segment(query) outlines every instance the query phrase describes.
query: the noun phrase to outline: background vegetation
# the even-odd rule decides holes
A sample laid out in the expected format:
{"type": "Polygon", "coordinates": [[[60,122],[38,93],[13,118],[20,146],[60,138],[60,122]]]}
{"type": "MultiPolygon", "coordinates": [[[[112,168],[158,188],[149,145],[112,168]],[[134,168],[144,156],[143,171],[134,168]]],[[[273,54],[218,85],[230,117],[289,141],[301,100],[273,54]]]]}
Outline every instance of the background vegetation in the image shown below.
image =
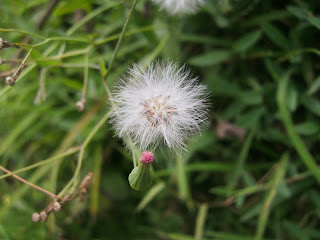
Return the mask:
{"type": "Polygon", "coordinates": [[[259,0],[208,0],[204,8],[195,15],[170,17],[149,1],[139,0],[131,18],[124,38],[108,78],[108,86],[112,86],[133,62],[149,62],[157,58],[169,58],[188,65],[208,87],[211,93],[210,128],[190,143],[189,152],[183,155],[180,166],[170,154],[158,154],[158,161],[154,164],[154,183],[148,192],[136,192],[130,188],[126,178],[132,169],[132,159],[129,151],[124,149],[122,141],[113,137],[114,133],[107,122],[108,99],[101,80],[99,60],[108,66],[133,1],[75,0],[48,1],[44,0],[1,0],[0,5],[0,37],[12,43],[19,43],[25,51],[18,56],[19,49],[11,47],[0,50],[0,165],[12,171],[37,163],[46,164],[18,173],[21,177],[56,194],[60,193],[72,178],[79,158],[79,146],[83,146],[83,163],[75,179],[83,179],[90,170],[94,176],[84,202],[76,200],[64,204],[61,211],[50,215],[47,222],[32,223],[31,215],[46,208],[51,201],[50,197],[10,177],[0,177],[0,239],[97,239],[217,239],[222,240],[297,239],[320,239],[320,209],[319,132],[320,103],[319,98],[320,79],[319,72],[320,6],[318,0],[265,1],[259,0]],[[32,49],[25,68],[14,86],[7,86],[5,80],[20,64],[30,49],[32,49]],[[82,98],[87,81],[84,110],[79,112],[75,104],[82,98]],[[56,3],[51,13],[45,14],[52,3],[56,3]]]}

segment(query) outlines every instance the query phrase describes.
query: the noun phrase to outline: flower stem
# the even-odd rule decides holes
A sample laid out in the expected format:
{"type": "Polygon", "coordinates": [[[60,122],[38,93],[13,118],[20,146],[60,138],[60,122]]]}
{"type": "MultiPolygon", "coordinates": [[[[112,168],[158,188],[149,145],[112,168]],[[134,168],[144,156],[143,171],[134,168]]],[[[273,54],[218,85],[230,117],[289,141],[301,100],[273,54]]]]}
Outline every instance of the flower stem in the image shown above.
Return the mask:
{"type": "Polygon", "coordinates": [[[119,47],[122,41],[128,24],[136,6],[137,2],[137,0],[134,0],[134,1],[131,8],[125,23],[122,29],[121,33],[114,51],[110,61],[108,69],[106,74],[104,80],[107,81],[107,78],[111,69],[112,69],[113,63],[117,55],[119,47]]]}
{"type": "Polygon", "coordinates": [[[296,130],[289,111],[288,110],[286,104],[287,95],[286,93],[288,85],[289,77],[287,74],[279,78],[279,83],[277,93],[277,101],[280,114],[281,117],[288,134],[289,138],[295,147],[295,148],[301,159],[306,166],[314,176],[318,183],[320,183],[320,170],[318,164],[308,150],[306,146],[298,134],[296,130]]]}
{"type": "MultiPolygon", "coordinates": [[[[111,93],[107,84],[107,78],[111,69],[112,69],[113,63],[117,55],[119,47],[124,37],[127,26],[133,13],[137,3],[137,0],[134,0],[134,1],[131,8],[125,23],[123,27],[117,43],[114,51],[109,64],[107,71],[105,75],[102,79],[103,84],[107,93],[107,95],[112,106],[112,109],[114,109],[115,105],[113,100],[112,97],[112,93],[111,93]]],[[[128,141],[130,144],[132,150],[133,162],[135,168],[137,165],[135,155],[134,146],[131,138],[129,134],[127,134],[128,140],[128,141]]]]}

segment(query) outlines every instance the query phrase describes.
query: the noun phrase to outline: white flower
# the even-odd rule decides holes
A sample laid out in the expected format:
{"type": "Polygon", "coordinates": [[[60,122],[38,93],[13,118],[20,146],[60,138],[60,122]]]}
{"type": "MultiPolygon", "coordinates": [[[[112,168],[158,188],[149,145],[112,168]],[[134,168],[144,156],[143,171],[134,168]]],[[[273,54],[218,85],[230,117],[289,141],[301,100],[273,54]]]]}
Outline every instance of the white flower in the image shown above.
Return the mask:
{"type": "Polygon", "coordinates": [[[146,71],[139,65],[134,65],[129,71],[129,75],[121,80],[114,93],[114,101],[118,104],[111,116],[111,122],[114,126],[118,135],[125,138],[128,133],[131,136],[133,143],[139,145],[141,150],[153,149],[164,144],[176,151],[180,149],[185,150],[187,140],[193,135],[199,132],[202,126],[206,125],[207,113],[207,94],[206,87],[197,82],[197,78],[192,78],[189,71],[183,67],[179,68],[178,65],[171,62],[155,62],[147,67],[146,71]]]}
{"type": "Polygon", "coordinates": [[[168,13],[172,15],[177,14],[192,13],[199,9],[198,8],[204,4],[204,0],[153,0],[153,2],[159,5],[160,5],[161,9],[165,9],[168,13]]]}

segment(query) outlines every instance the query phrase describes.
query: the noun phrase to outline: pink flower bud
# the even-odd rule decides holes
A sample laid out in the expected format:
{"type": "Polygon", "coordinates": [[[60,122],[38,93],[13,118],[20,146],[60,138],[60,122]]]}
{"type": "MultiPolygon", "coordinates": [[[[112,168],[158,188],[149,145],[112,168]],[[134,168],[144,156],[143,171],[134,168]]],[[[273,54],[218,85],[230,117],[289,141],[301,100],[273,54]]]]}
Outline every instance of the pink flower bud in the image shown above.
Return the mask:
{"type": "Polygon", "coordinates": [[[145,164],[149,164],[153,162],[154,160],[154,155],[153,153],[148,151],[144,151],[141,156],[140,158],[140,162],[145,164]]]}

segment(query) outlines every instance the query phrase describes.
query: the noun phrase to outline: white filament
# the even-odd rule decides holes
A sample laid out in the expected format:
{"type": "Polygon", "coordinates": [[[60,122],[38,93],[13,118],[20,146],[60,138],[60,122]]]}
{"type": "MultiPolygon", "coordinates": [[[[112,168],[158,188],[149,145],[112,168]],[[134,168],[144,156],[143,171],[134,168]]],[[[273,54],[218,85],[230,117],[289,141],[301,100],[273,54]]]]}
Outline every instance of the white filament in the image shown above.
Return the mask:
{"type": "Polygon", "coordinates": [[[172,15],[177,14],[191,13],[196,12],[199,8],[201,6],[204,4],[204,0],[153,0],[153,2],[159,5],[161,9],[165,9],[168,13],[172,15]]]}

